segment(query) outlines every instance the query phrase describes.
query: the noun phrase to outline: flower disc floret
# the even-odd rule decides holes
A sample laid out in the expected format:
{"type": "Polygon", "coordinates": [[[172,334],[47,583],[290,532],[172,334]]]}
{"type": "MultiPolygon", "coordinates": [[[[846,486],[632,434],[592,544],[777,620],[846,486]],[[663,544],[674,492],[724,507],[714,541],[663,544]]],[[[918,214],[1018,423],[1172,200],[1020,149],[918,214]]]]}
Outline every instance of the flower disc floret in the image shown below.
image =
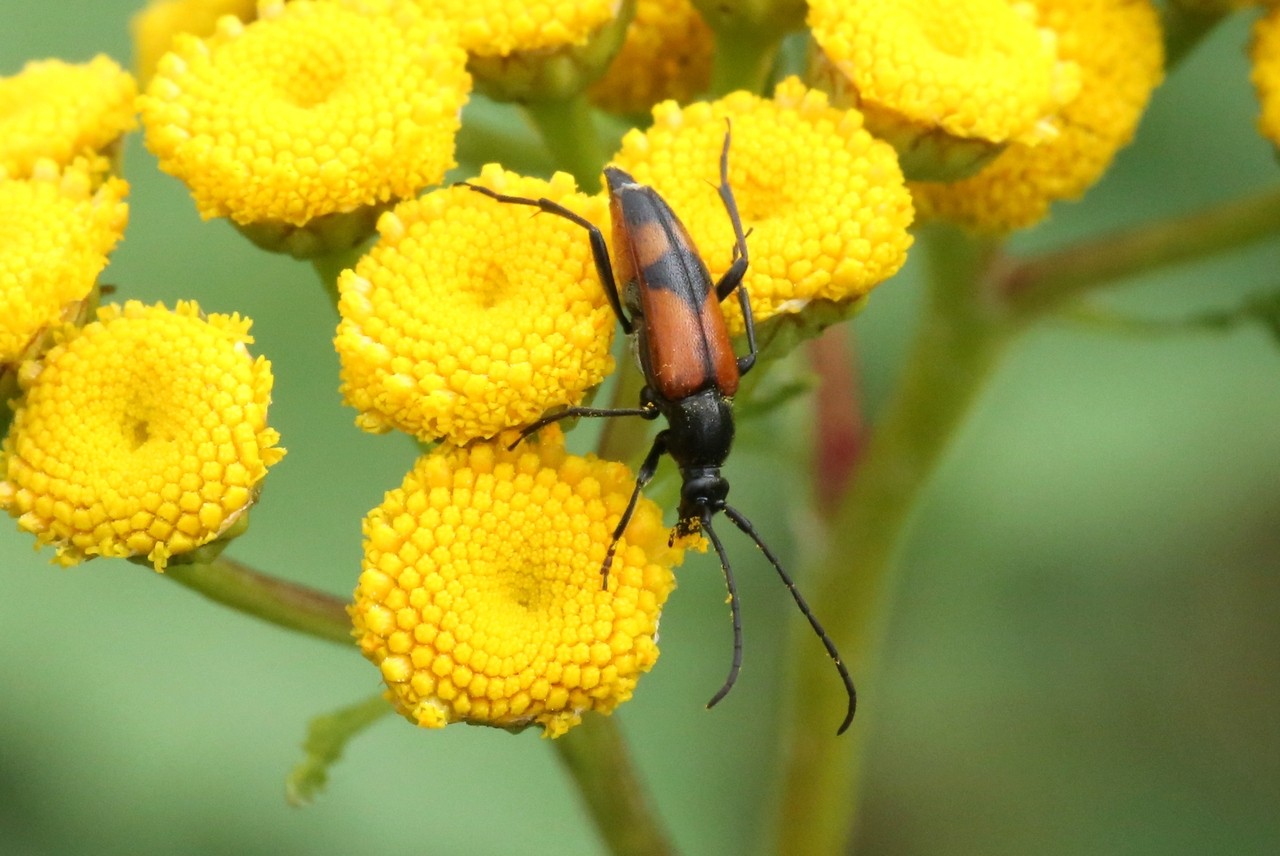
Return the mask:
{"type": "Polygon", "coordinates": [[[261,5],[259,19],[245,26],[231,16],[220,19],[216,34],[205,40],[180,33],[140,101],[148,146],[159,158],[161,168],[186,182],[203,217],[227,216],[241,225],[266,221],[302,225],[323,215],[342,213],[407,197],[440,180],[453,163],[453,140],[470,87],[464,56],[447,24],[427,17],[407,0],[324,2],[297,0],[284,6],[278,0],[261,5]]]}
{"type": "Polygon", "coordinates": [[[249,321],[236,315],[211,315],[205,320],[194,303],[179,303],[174,310],[132,302],[100,308],[98,320],[79,329],[68,325],[59,332],[60,343],[20,374],[25,390],[4,448],[0,503],[39,543],[57,546],[56,562],[69,565],[94,556],[119,557],[143,556],[161,571],[171,557],[208,543],[226,531],[253,503],[267,469],[285,454],[266,420],[272,380],[269,363],[247,353],[249,321]]]}
{"type": "Polygon", "coordinates": [[[642,498],[615,554],[606,591],[601,586],[601,565],[614,528],[632,492],[634,475],[622,464],[565,454],[561,433],[554,425],[510,452],[506,446],[516,435],[462,447],[444,445],[420,459],[401,485],[364,522],[365,558],[350,613],[361,652],[379,667],[397,711],[418,725],[435,728],[459,721],[514,729],[536,724],[554,738],[578,723],[585,711],[609,712],[631,696],[637,681],[656,662],[659,612],[675,583],[671,568],[682,560],[683,550],[670,547],[658,507],[642,498]]]}
{"type": "Polygon", "coordinates": [[[170,50],[175,36],[180,33],[187,33],[199,37],[211,36],[215,31],[217,22],[223,15],[232,15],[246,23],[254,19],[257,12],[258,0],[152,0],[132,17],[130,27],[134,42],[135,66],[140,81],[145,85],[153,75],[161,57],[170,50]]]}
{"type": "MultiPolygon", "coordinates": [[[[379,219],[380,241],[355,267],[339,276],[341,322],[334,342],[342,363],[342,391],[346,401],[362,412],[356,423],[369,431],[403,430],[424,440],[447,439],[458,444],[532,422],[552,408],[576,403],[614,369],[610,346],[615,320],[593,264],[587,233],[582,227],[523,205],[502,203],[464,187],[451,187],[402,203],[379,219]]],[[[490,165],[474,183],[504,194],[552,200],[598,224],[608,220],[605,200],[575,192],[573,179],[558,173],[549,181],[522,177],[490,165]]]]}
{"type": "MultiPolygon", "coordinates": [[[[857,300],[901,267],[911,240],[912,205],[893,149],[865,131],[858,111],[833,109],[824,95],[791,78],[780,84],[772,101],[739,91],[713,103],[699,102],[682,109],[672,101],[654,107],[654,122],[648,130],[628,132],[614,163],[659,192],[686,226],[715,279],[733,263],[734,233],[717,190],[727,119],[732,122],[729,179],[748,238],[750,266],[744,279],[757,323],[778,314],[799,312],[816,300],[845,304],[857,300]]],[[[731,329],[740,333],[743,322],[735,300],[723,303],[731,329]]]]}
{"type": "Polygon", "coordinates": [[[921,135],[936,127],[955,137],[1001,143],[1015,140],[1033,144],[1052,136],[1051,116],[1075,93],[1074,69],[1059,61],[1052,33],[1043,29],[1026,14],[1030,6],[1005,0],[874,0],[852,3],[842,0],[811,0],[808,19],[815,41],[848,82],[871,127],[879,133],[883,125],[892,140],[906,135],[906,128],[917,127],[921,135]]]}
{"type": "Polygon", "coordinates": [[[136,124],[135,110],[136,84],[132,76],[106,55],[99,55],[87,63],[71,64],[56,59],[28,62],[19,74],[0,80],[0,173],[12,178],[28,177],[38,159],[50,159],[60,166],[69,165],[75,158],[94,154],[107,148],[136,124]]]}
{"type": "Polygon", "coordinates": [[[1252,61],[1251,78],[1259,97],[1261,112],[1259,119],[1259,131],[1280,149],[1280,4],[1275,4],[1261,17],[1254,24],[1250,49],[1250,54],[1252,61]]]}
{"type": "Polygon", "coordinates": [[[1103,175],[1118,150],[1131,140],[1152,92],[1163,78],[1163,52],[1158,13],[1148,1],[1117,3],[1112,0],[1033,0],[1039,19],[1056,32],[1061,54],[1080,67],[1080,93],[1060,113],[1061,133],[1054,139],[1036,146],[1013,144],[974,177],[954,182],[921,182],[911,184],[921,218],[953,220],[977,231],[1000,232],[1031,226],[1045,217],[1052,201],[1078,198],[1103,175]]]}
{"type": "Polygon", "coordinates": [[[617,16],[621,0],[578,0],[570,3],[553,0],[434,0],[429,5],[432,13],[456,25],[463,47],[470,53],[480,56],[506,56],[514,53],[584,44],[594,32],[617,16]]]}
{"type": "Polygon", "coordinates": [[[36,164],[32,178],[24,180],[0,180],[0,365],[16,362],[42,331],[59,321],[89,295],[113,248],[121,238],[127,221],[128,208],[124,200],[129,186],[122,179],[110,178],[95,188],[99,178],[85,160],[61,171],[49,160],[36,164]]]}

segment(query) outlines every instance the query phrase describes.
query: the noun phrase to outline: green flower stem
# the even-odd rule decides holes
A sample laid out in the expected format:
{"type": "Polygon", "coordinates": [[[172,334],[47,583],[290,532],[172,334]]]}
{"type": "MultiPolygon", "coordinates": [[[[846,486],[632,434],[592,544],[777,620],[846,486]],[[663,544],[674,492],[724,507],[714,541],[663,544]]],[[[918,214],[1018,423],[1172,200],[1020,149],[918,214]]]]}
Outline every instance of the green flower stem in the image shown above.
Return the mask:
{"type": "Polygon", "coordinates": [[[524,105],[525,111],[537,128],[559,168],[568,172],[574,176],[580,189],[590,194],[600,190],[600,172],[608,156],[602,145],[596,126],[595,113],[584,93],[564,100],[533,101],[524,105]]]}
{"type": "MultiPolygon", "coordinates": [[[[649,448],[648,438],[650,421],[636,416],[605,419],[597,446],[597,454],[603,459],[635,463],[649,448]]],[[[626,348],[615,374],[616,379],[608,406],[614,408],[633,408],[639,405],[641,391],[646,382],[636,362],[631,358],[630,349],[626,348]]]]}
{"type": "Polygon", "coordinates": [[[776,32],[758,32],[744,28],[732,29],[719,29],[715,31],[715,48],[709,95],[709,99],[716,99],[738,90],[745,90],[759,94],[765,93],[785,32],[781,27],[776,32]]]}
{"type": "Polygon", "coordinates": [[[1254,196],[1221,203],[1194,213],[1148,223],[1026,260],[1005,269],[997,286],[1003,298],[1015,313],[1027,317],[1055,311],[1090,291],[1139,273],[1237,248],[1262,239],[1280,237],[1280,187],[1254,196]]]}
{"type": "Polygon", "coordinates": [[[166,578],[189,588],[216,602],[276,625],[347,646],[353,646],[351,621],[346,611],[346,600],[294,583],[265,575],[224,555],[207,564],[171,565],[164,574],[166,578]]]}
{"type": "Polygon", "coordinates": [[[336,311],[338,305],[339,295],[337,281],[340,274],[344,269],[354,268],[358,260],[368,250],[369,242],[364,242],[356,247],[343,251],[330,253],[314,257],[311,261],[312,265],[328,295],[336,311]]]}
{"type": "Polygon", "coordinates": [[[844,706],[843,690],[831,666],[806,633],[794,636],[798,691],[784,735],[783,799],[776,853],[821,856],[845,852],[857,808],[860,771],[877,723],[878,662],[882,654],[883,625],[894,592],[894,554],[917,500],[1015,330],[983,290],[992,249],[942,226],[920,235],[931,269],[929,298],[900,387],[876,429],[849,490],[833,514],[825,557],[807,583],[813,606],[843,654],[862,691],[861,709],[849,732],[839,738],[833,734],[844,706]]]}
{"type": "Polygon", "coordinates": [[[1166,70],[1171,70],[1191,53],[1194,48],[1226,17],[1226,12],[1192,10],[1184,7],[1175,0],[1161,4],[1160,15],[1165,51],[1166,70]]]}
{"type": "Polygon", "coordinates": [[[456,140],[456,155],[459,162],[477,168],[487,163],[501,163],[505,168],[524,174],[542,174],[551,172],[554,168],[541,140],[522,118],[519,108],[512,104],[496,103],[476,93],[463,110],[463,121],[456,140]]]}
{"type": "Polygon", "coordinates": [[[558,757],[572,777],[583,800],[610,852],[618,856],[661,856],[675,852],[651,807],[649,799],[639,776],[632,763],[616,717],[592,715],[585,716],[582,723],[551,743],[558,757]]]}

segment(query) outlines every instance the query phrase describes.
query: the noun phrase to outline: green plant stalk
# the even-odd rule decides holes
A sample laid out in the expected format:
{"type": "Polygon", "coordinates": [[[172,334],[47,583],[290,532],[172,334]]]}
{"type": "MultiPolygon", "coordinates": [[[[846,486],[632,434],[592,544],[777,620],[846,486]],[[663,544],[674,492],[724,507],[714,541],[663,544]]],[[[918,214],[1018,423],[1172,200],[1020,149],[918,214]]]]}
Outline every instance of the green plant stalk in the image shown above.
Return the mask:
{"type": "Polygon", "coordinates": [[[582,723],[551,743],[558,757],[570,774],[602,838],[615,856],[662,856],[675,853],[653,811],[643,784],[632,762],[616,718],[589,714],[582,723]]]}
{"type": "Polygon", "coordinates": [[[797,689],[783,735],[784,768],[780,822],[775,853],[825,855],[845,853],[859,801],[858,780],[876,724],[878,673],[884,626],[894,591],[895,552],[921,494],[1010,340],[1015,328],[984,291],[991,248],[946,227],[934,227],[920,236],[930,267],[928,301],[899,390],[880,421],[862,459],[855,480],[834,513],[825,557],[805,583],[814,596],[811,603],[845,658],[861,690],[860,713],[843,737],[833,735],[844,705],[843,690],[831,666],[807,633],[792,634],[797,689]]]}
{"type": "Polygon", "coordinates": [[[268,576],[225,556],[221,556],[207,564],[171,565],[163,576],[226,606],[281,627],[354,648],[351,622],[346,610],[347,600],[297,584],[268,576]]]}
{"type": "Polygon", "coordinates": [[[597,130],[595,112],[584,94],[580,93],[565,100],[534,101],[524,105],[525,111],[541,135],[557,166],[573,175],[580,189],[587,193],[596,193],[600,188],[601,169],[608,156],[603,147],[597,130]]]}
{"type": "Polygon", "coordinates": [[[344,269],[353,268],[369,247],[369,240],[356,247],[319,256],[312,259],[311,263],[319,278],[336,313],[340,296],[337,281],[340,274],[344,269]]]}
{"type": "Polygon", "coordinates": [[[1234,199],[1188,214],[1160,220],[1076,244],[1007,266],[1001,273],[997,285],[1001,297],[1013,312],[1027,318],[1056,311],[1092,290],[1141,273],[1234,249],[1268,238],[1280,237],[1280,187],[1250,197],[1234,199]]]}
{"type": "Polygon", "coordinates": [[[785,34],[781,29],[773,33],[756,32],[746,28],[716,30],[714,34],[716,44],[709,93],[709,99],[716,99],[738,90],[744,90],[763,95],[767,86],[785,34]]]}
{"type": "Polygon", "coordinates": [[[1182,6],[1175,0],[1161,4],[1160,14],[1161,26],[1164,41],[1166,70],[1172,70],[1226,18],[1225,12],[1191,10],[1182,6]]]}

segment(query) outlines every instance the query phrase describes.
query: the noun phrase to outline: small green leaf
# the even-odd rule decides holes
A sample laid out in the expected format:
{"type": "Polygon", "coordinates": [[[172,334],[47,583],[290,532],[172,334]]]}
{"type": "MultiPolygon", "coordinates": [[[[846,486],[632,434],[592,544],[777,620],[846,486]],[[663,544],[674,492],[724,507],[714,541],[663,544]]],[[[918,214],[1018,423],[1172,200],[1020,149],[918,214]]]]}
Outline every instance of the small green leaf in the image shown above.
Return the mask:
{"type": "Polygon", "coordinates": [[[348,741],[390,712],[392,708],[380,692],[372,697],[329,714],[316,717],[311,721],[303,746],[306,756],[291,772],[286,781],[286,798],[291,805],[300,806],[310,804],[327,784],[329,767],[339,760],[348,741]]]}

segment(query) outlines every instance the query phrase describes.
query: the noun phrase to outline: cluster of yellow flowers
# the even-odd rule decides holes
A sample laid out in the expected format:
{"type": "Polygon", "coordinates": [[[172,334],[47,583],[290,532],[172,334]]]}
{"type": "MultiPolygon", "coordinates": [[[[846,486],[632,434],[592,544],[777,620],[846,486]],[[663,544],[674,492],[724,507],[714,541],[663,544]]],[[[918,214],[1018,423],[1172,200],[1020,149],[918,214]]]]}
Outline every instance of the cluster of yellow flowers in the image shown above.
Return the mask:
{"type": "Polygon", "coordinates": [[[128,183],[111,173],[121,137],[135,125],[136,81],[113,61],[101,55],[86,63],[34,62],[0,84],[0,390],[12,410],[3,414],[7,431],[0,454],[0,503],[40,545],[54,545],[58,562],[70,565],[94,556],[140,557],[162,571],[170,560],[224,537],[252,506],[267,468],[284,455],[265,419],[272,381],[268,362],[248,356],[248,322],[236,316],[201,316],[195,303],[181,303],[173,310],[134,303],[98,307],[97,279],[126,228],[128,183]]]}
{"type": "MultiPolygon", "coordinates": [[[[979,231],[1006,232],[1043,220],[1052,202],[1082,195],[1129,139],[1164,69],[1157,11],[1148,0],[810,1],[806,20],[814,41],[806,75],[782,78],[769,98],[746,90],[698,101],[735,26],[731,3],[706,20],[692,0],[594,0],[578,3],[380,0],[155,0],[133,21],[144,93],[112,60],[34,63],[0,84],[0,343],[6,381],[21,393],[0,460],[0,504],[66,564],[94,556],[142,556],[156,567],[222,537],[253,503],[267,469],[284,454],[265,418],[272,383],[268,362],[248,356],[248,320],[200,313],[196,305],[95,307],[95,282],[124,229],[126,183],[110,174],[110,157],[140,111],[147,144],[163,169],[187,183],[201,217],[226,217],[262,245],[309,257],[356,248],[377,228],[378,243],[337,279],[342,393],[366,431],[402,430],[431,448],[364,523],[365,559],[350,611],[360,649],[379,666],[394,706],[413,722],[433,728],[462,720],[560,735],[589,710],[611,712],[655,661],[657,620],[683,551],[669,542],[658,507],[642,499],[619,545],[608,591],[600,588],[599,566],[635,481],[624,465],[569,454],[554,427],[512,449],[520,428],[587,397],[612,370],[614,318],[582,225],[444,184],[473,84],[494,98],[583,97],[611,113],[652,116],[625,135],[612,162],[656,190],[678,211],[715,278],[733,263],[734,237],[717,191],[722,146],[732,130],[729,176],[750,241],[749,291],[757,324],[817,326],[858,310],[868,292],[905,263],[913,217],[948,219],[979,231]]],[[[529,178],[490,163],[473,182],[498,194],[548,200],[608,233],[608,197],[581,191],[567,174],[529,178]]],[[[1265,133],[1280,140],[1280,14],[1274,8],[1258,22],[1253,51],[1265,133]]],[[[799,24],[805,4],[780,2],[761,12],[758,27],[799,24]]],[[[726,305],[730,330],[742,332],[740,310],[726,305]]]]}

